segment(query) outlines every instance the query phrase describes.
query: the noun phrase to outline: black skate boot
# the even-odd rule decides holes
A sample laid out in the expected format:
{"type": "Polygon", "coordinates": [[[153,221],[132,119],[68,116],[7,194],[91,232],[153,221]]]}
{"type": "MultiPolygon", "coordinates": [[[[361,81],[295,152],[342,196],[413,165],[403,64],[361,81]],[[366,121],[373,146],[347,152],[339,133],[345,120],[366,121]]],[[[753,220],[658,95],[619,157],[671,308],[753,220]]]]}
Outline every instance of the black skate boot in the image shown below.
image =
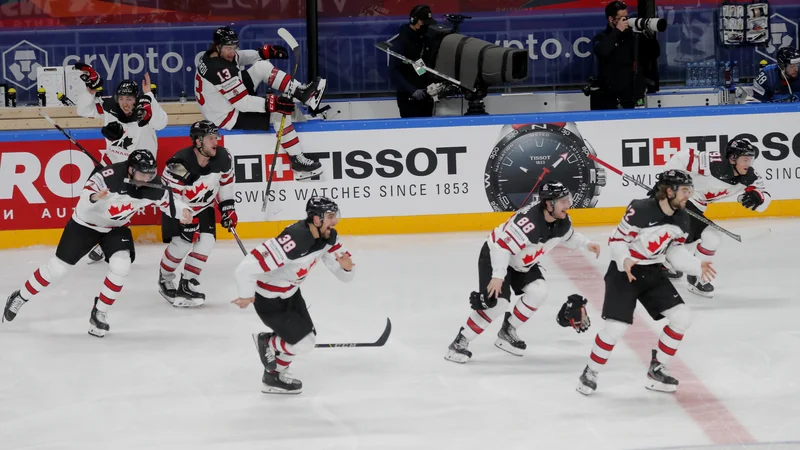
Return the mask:
{"type": "Polygon", "coordinates": [[[21,296],[19,290],[13,292],[8,298],[4,309],[3,322],[15,320],[14,319],[21,308],[26,302],[21,296]]]}
{"type": "Polygon", "coordinates": [[[706,283],[697,277],[691,275],[687,275],[688,290],[698,295],[709,298],[713,298],[714,294],[714,286],[710,283],[706,283]]]}
{"type": "Polygon", "coordinates": [[[671,393],[676,391],[679,383],[677,379],[669,375],[665,366],[656,359],[657,352],[656,350],[652,350],[652,357],[650,367],[647,375],[646,388],[652,390],[671,393]]]}
{"type": "Polygon", "coordinates": [[[326,88],[326,80],[318,76],[314,81],[298,87],[291,93],[292,96],[308,107],[313,110],[317,110],[320,104],[326,88]]]}
{"type": "Polygon", "coordinates": [[[107,321],[107,313],[98,310],[96,306],[99,298],[95,296],[94,305],[90,317],[90,327],[88,331],[90,335],[102,338],[105,336],[106,332],[110,330],[110,327],[107,321]]]}
{"type": "Polygon", "coordinates": [[[463,327],[462,327],[454,341],[450,345],[448,348],[448,352],[445,356],[445,359],[451,361],[462,364],[467,362],[472,356],[472,352],[468,350],[469,341],[462,335],[463,327]]]}
{"type": "Polygon", "coordinates": [[[664,273],[665,274],[667,278],[674,279],[678,279],[682,278],[683,274],[683,272],[672,269],[671,268],[663,267],[664,273]]]}
{"type": "Polygon", "coordinates": [[[177,296],[177,290],[173,281],[166,279],[161,271],[159,271],[158,289],[160,294],[171,304],[175,304],[174,303],[177,296]]]}
{"type": "Polygon", "coordinates": [[[267,372],[275,371],[277,367],[276,358],[276,354],[268,343],[269,339],[273,336],[274,333],[266,333],[263,332],[259,333],[254,333],[252,336],[262,363],[267,372]]]}
{"type": "Polygon", "coordinates": [[[89,252],[88,256],[89,260],[88,264],[93,264],[101,261],[104,259],[104,255],[102,250],[99,244],[98,244],[89,252]]]}
{"type": "Polygon", "coordinates": [[[580,393],[584,395],[589,395],[595,391],[597,387],[597,372],[589,368],[588,364],[579,379],[579,384],[576,389],[580,393]]]}
{"type": "Polygon", "coordinates": [[[182,278],[180,281],[173,304],[174,307],[198,307],[204,304],[206,295],[193,289],[194,287],[199,286],[199,281],[196,279],[190,279],[182,278]]]}
{"type": "Polygon", "coordinates": [[[300,181],[308,179],[318,175],[322,173],[322,166],[320,162],[309,159],[302,154],[294,156],[290,156],[291,168],[294,173],[295,180],[300,181]]]}
{"type": "Polygon", "coordinates": [[[525,349],[527,348],[526,343],[517,336],[515,328],[508,322],[511,314],[510,312],[506,312],[503,324],[498,334],[498,338],[495,342],[495,346],[516,356],[522,356],[525,349]]]}
{"type": "Polygon", "coordinates": [[[262,378],[262,393],[287,394],[298,394],[302,392],[302,381],[293,378],[285,371],[279,373],[275,371],[265,371],[262,378]]]}

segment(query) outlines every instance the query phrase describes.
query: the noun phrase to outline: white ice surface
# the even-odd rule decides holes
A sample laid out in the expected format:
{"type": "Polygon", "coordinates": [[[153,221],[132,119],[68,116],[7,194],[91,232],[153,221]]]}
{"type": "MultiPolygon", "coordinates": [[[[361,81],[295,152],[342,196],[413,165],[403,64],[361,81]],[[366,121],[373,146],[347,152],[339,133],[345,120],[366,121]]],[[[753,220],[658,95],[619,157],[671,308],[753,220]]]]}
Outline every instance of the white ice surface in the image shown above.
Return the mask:
{"type": "MultiPolygon", "coordinates": [[[[477,255],[486,233],[343,237],[357,264],[357,278],[343,285],[320,265],[302,287],[318,332],[318,342],[365,341],[376,339],[389,316],[395,329],[383,348],[321,349],[296,358],[291,372],[304,382],[304,393],[294,397],[260,393],[261,366],[249,333],[265,329],[252,308],[241,310],[229,303],[237,292],[230,279],[241,254],[233,241],[219,241],[200,279],[208,298],[206,305],[196,310],[175,310],[157,294],[156,278],[163,245],[139,245],[130,277],[109,316],[111,331],[103,340],[87,335],[89,312],[108,265],[79,263],[62,282],[25,304],[15,322],[0,324],[0,449],[481,449],[635,449],[736,444],[733,429],[729,442],[705,431],[718,413],[713,405],[721,405],[757,443],[790,442],[765,448],[798,448],[800,439],[800,325],[798,220],[727,221],[722,223],[743,235],[743,244],[726,239],[717,257],[717,295],[709,300],[678,289],[698,314],[677,355],[718,404],[703,398],[681,404],[676,396],[651,392],[643,387],[647,366],[643,355],[656,341],[638,342],[638,332],[617,345],[592,397],[580,396],[574,389],[602,322],[598,310],[604,292],[588,292],[593,327],[584,335],[558,326],[554,317],[567,295],[578,291],[554,258],[587,258],[576,252],[546,257],[543,264],[550,289],[550,299],[519,333],[529,346],[521,359],[493,347],[500,320],[470,345],[475,357],[465,366],[443,360],[443,354],[469,314],[468,293],[477,287],[477,255]]],[[[53,247],[0,252],[3,267],[0,291],[4,298],[53,255],[53,247]]],[[[603,256],[579,276],[600,278],[608,265],[607,237],[613,226],[580,229],[602,244],[603,256]]],[[[656,338],[662,325],[639,313],[635,320],[656,338]]]]}

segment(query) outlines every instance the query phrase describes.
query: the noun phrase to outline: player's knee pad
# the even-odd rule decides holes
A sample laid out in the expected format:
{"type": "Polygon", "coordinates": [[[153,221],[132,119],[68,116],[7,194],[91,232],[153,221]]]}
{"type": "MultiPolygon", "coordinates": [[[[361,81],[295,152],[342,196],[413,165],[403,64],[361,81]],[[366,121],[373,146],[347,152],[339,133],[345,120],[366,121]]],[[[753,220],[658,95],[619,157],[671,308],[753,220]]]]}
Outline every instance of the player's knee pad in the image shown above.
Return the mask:
{"type": "Polygon", "coordinates": [[[685,304],[680,304],[661,313],[669,320],[669,327],[675,331],[680,332],[686,332],[692,323],[694,314],[689,306],[685,304]]]}
{"type": "Polygon", "coordinates": [[[248,73],[253,82],[254,87],[258,87],[259,83],[267,83],[271,76],[274,65],[270,61],[266,60],[261,60],[255,62],[246,72],[248,73]]]}
{"type": "Polygon", "coordinates": [[[194,243],[193,248],[193,252],[208,256],[211,252],[215,244],[215,238],[213,234],[207,233],[200,233],[199,239],[194,243]]]}
{"type": "Polygon", "coordinates": [[[185,241],[181,236],[177,236],[172,238],[169,245],[167,249],[172,257],[183,260],[182,259],[191,251],[193,243],[185,241]]]}
{"type": "Polygon", "coordinates": [[[114,253],[109,259],[109,270],[116,275],[120,277],[127,277],[130,270],[131,264],[130,252],[127,250],[122,250],[114,253]]]}
{"type": "Polygon", "coordinates": [[[523,301],[529,306],[539,309],[546,299],[549,291],[548,285],[544,279],[540,279],[526,285],[523,289],[524,293],[522,297],[523,301]]]}
{"type": "Polygon", "coordinates": [[[294,354],[305,353],[310,351],[315,348],[316,336],[314,332],[309,333],[298,342],[292,345],[292,349],[294,354]]]}
{"type": "Polygon", "coordinates": [[[48,261],[47,268],[49,275],[50,281],[51,283],[63,277],[67,272],[70,266],[70,265],[58,258],[54,256],[48,261]]]}
{"type": "Polygon", "coordinates": [[[720,247],[722,243],[722,234],[715,229],[709,226],[702,231],[700,241],[697,247],[697,253],[707,256],[713,256],[720,247]]]}
{"type": "Polygon", "coordinates": [[[607,343],[614,345],[618,340],[622,338],[630,325],[624,322],[619,321],[611,319],[606,319],[602,332],[606,338],[605,341],[613,341],[607,343]]]}

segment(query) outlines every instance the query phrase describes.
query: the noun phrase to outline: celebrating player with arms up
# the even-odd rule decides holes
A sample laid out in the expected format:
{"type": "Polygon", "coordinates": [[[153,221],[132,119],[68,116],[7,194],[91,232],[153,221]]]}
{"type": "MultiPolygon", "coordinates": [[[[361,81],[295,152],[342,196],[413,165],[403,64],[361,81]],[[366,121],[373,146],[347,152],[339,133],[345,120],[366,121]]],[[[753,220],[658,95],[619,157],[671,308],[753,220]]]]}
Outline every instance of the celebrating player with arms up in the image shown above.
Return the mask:
{"type": "MultiPolygon", "coordinates": [[[[516,329],[523,325],[546,300],[548,288],[538,264],[538,258],[560,243],[570,248],[585,248],[599,256],[601,247],[573,229],[567,211],[572,205],[571,194],[565,186],[558,182],[547,182],[540,188],[538,204],[532,204],[517,211],[509,220],[495,228],[482,247],[478,262],[480,292],[471,293],[470,302],[473,311],[449,348],[444,359],[465,364],[473,354],[467,349],[470,342],[483,332],[489,324],[506,310],[510,302],[512,288],[516,295],[521,295],[513,309],[513,314],[506,311],[504,321],[495,344],[499,348],[520,357],[526,348],[526,343],[517,336],[516,329]]],[[[584,307],[586,300],[579,296],[570,296],[557,316],[558,323],[563,326],[571,326],[579,332],[586,331],[590,323],[584,307]]]]}
{"type": "Polygon", "coordinates": [[[286,116],[281,145],[290,156],[292,169],[297,181],[309,178],[322,173],[321,164],[305,157],[290,117],[295,108],[292,97],[313,109],[317,109],[324,93],[326,81],[318,77],[314,82],[303,85],[272,65],[267,59],[288,59],[288,52],[284,47],[264,44],[259,50],[238,50],[239,38],[230,27],[221,27],[214,32],[214,42],[202,57],[195,76],[196,98],[203,116],[223,129],[268,130],[271,122],[279,123],[282,116],[286,116]],[[271,94],[264,99],[255,95],[256,89],[260,83],[266,83],[269,87],[286,94],[279,97],[271,94]],[[244,66],[253,64],[248,70],[241,70],[244,66]]]}
{"type": "MultiPolygon", "coordinates": [[[[693,176],[695,192],[686,207],[699,214],[704,214],[709,204],[730,198],[736,198],[746,208],[760,212],[765,211],[770,203],[771,197],[762,178],[752,168],[752,162],[758,151],[756,147],[746,140],[739,139],[730,141],[723,155],[718,152],[698,152],[691,149],[677,152],[667,164],[666,168],[688,171],[693,176]]],[[[685,242],[690,243],[697,242],[694,254],[698,259],[711,261],[722,243],[722,233],[695,219],[691,219],[689,236],[685,242]]],[[[687,275],[689,290],[705,297],[712,297],[714,289],[712,284],[699,279],[694,275],[687,275]]],[[[680,278],[682,273],[673,270],[667,275],[673,278],[680,278]]]]}
{"type": "Polygon", "coordinates": [[[26,302],[60,279],[98,242],[105,254],[109,269],[99,296],[94,299],[94,305],[90,317],[90,334],[102,338],[108,330],[107,312],[114,303],[121,290],[135,256],[133,238],[128,224],[133,214],[151,204],[155,204],[163,211],[175,211],[182,216],[181,222],[191,222],[191,209],[176,198],[174,205],[170,205],[168,191],[151,187],[140,187],[124,182],[127,177],[134,181],[162,184],[156,173],[156,162],[151,152],[140,148],[131,153],[127,161],[96,169],[84,186],[72,217],[65,228],[53,258],[46,264],[37,269],[20,290],[14,291],[8,299],[4,311],[4,321],[12,321],[26,302]]]}
{"type": "Polygon", "coordinates": [[[679,382],[668,373],[666,367],[692,322],[692,313],[665,274],[662,264],[666,261],[676,268],[704,279],[711,279],[716,273],[709,261],[702,261],[692,256],[686,249],[684,244],[690,231],[689,216],[684,210],[693,190],[692,179],[688,173],[677,170],[668,170],[658,175],[658,182],[650,194],[655,197],[631,201],[621,222],[609,240],[612,259],[605,277],[606,288],[602,314],[605,321],[604,328],[597,334],[589,361],[580,378],[577,390],[587,396],[597,389],[597,374],[606,363],[614,347],[632,323],[637,299],[655,321],[665,317],[670,321],[663,329],[658,345],[658,350],[652,350],[652,358],[645,385],[648,389],[674,393],[679,382]]]}
{"type": "Polygon", "coordinates": [[[277,238],[270,239],[256,247],[236,268],[236,278],[239,298],[232,302],[243,308],[254,302],[255,310],[265,325],[273,330],[269,333],[256,333],[253,337],[265,370],[262,379],[262,391],[266,393],[295,394],[302,392],[302,382],[289,376],[287,369],[297,354],[308,352],[314,348],[316,332],[299,287],[313,267],[321,260],[335,276],[345,282],[351,281],[355,275],[350,253],[344,249],[334,228],[339,219],[339,207],[327,197],[311,197],[306,204],[307,218],[285,228],[277,238]]]}
{"type": "Polygon", "coordinates": [[[169,244],[163,255],[159,275],[159,291],[164,298],[175,307],[197,307],[205,303],[205,294],[197,291],[198,279],[215,243],[216,237],[215,213],[213,206],[216,201],[220,211],[222,227],[228,229],[237,227],[238,219],[235,209],[234,190],[234,172],[232,159],[228,150],[218,144],[218,127],[208,120],[194,122],[190,130],[191,146],[178,151],[167,163],[163,175],[164,180],[172,187],[174,193],[180,196],[192,208],[194,216],[192,223],[183,225],[168,217],[162,217],[162,241],[169,244]],[[177,286],[175,270],[185,257],[184,273],[177,286]]]}

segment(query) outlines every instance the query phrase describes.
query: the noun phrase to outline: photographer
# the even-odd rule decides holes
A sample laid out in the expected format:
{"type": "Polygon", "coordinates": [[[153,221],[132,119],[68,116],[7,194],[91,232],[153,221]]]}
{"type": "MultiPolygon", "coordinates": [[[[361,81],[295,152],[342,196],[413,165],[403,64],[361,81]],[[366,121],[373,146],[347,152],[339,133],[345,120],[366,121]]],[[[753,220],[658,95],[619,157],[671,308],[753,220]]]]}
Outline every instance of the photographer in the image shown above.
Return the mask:
{"type": "MultiPolygon", "coordinates": [[[[433,115],[434,102],[426,89],[428,85],[436,81],[428,74],[418,75],[412,66],[396,58],[390,58],[390,78],[397,91],[397,101],[401,117],[429,117],[433,115]]],[[[426,36],[429,27],[435,24],[430,7],[426,5],[417,5],[411,11],[409,17],[409,23],[401,25],[398,36],[392,46],[392,50],[414,61],[427,56],[431,49],[430,41],[426,36]]]]}
{"type": "Polygon", "coordinates": [[[633,108],[635,104],[636,93],[635,84],[635,55],[634,34],[629,26],[627,5],[620,1],[614,1],[605,6],[605,13],[608,23],[606,29],[593,38],[593,51],[598,63],[597,89],[590,97],[591,110],[602,110],[622,108],[633,108]]]}

